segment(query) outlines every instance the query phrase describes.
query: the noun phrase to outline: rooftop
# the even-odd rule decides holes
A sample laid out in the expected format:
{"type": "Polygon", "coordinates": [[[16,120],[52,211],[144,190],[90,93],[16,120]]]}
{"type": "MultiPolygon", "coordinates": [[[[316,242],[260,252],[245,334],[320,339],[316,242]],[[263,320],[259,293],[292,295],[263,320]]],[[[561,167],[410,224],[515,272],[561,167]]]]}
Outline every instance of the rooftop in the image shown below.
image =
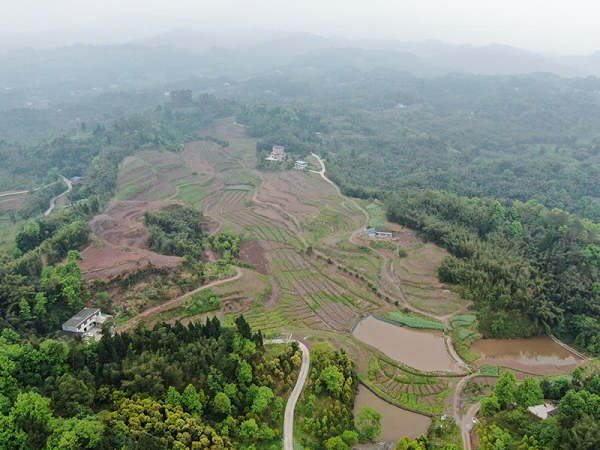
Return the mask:
{"type": "Polygon", "coordinates": [[[308,165],[308,162],[300,160],[299,160],[295,162],[297,163],[295,164],[302,165],[308,165]]]}
{"type": "Polygon", "coordinates": [[[529,407],[528,410],[530,413],[543,420],[557,413],[557,408],[554,404],[545,403],[540,405],[529,407]]]}
{"type": "Polygon", "coordinates": [[[100,312],[100,309],[96,308],[84,308],[76,314],[63,324],[65,326],[76,327],[87,319],[95,314],[100,312]]]}

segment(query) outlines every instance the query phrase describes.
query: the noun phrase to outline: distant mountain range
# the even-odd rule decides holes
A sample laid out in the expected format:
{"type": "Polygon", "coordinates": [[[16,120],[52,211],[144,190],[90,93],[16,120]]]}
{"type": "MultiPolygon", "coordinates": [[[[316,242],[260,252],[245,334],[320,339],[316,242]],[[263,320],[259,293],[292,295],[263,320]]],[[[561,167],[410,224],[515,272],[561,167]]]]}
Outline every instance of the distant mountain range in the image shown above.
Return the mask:
{"type": "MultiPolygon", "coordinates": [[[[460,72],[489,75],[500,74],[504,75],[548,72],[567,77],[600,76],[600,51],[591,55],[575,56],[547,56],[509,46],[494,44],[485,46],[453,45],[433,40],[422,42],[405,42],[397,40],[351,40],[339,37],[325,37],[304,33],[258,30],[227,32],[212,34],[196,30],[184,29],[174,29],[167,32],[121,44],[133,44],[143,47],[171,47],[205,57],[209,60],[227,61],[243,72],[256,73],[293,64],[321,68],[335,68],[352,65],[362,69],[382,67],[408,71],[421,76],[437,76],[449,73],[460,72]]],[[[120,44],[105,35],[58,32],[43,32],[32,34],[0,34],[0,51],[13,51],[18,48],[48,49],[71,45],[86,36],[85,43],[93,45],[110,44],[116,48],[120,44]]]]}
{"type": "Polygon", "coordinates": [[[352,40],[336,37],[325,37],[301,33],[250,32],[217,37],[197,31],[177,29],[160,35],[133,41],[138,44],[149,46],[172,46],[200,53],[205,52],[214,47],[221,47],[221,56],[235,58],[240,62],[267,69],[291,64],[322,65],[354,65],[370,67],[381,66],[403,70],[426,76],[436,76],[444,73],[461,72],[490,75],[497,74],[522,74],[536,72],[548,72],[567,77],[600,76],[600,52],[585,56],[550,57],[509,46],[494,44],[479,47],[470,45],[454,45],[432,40],[421,42],[404,42],[396,40],[352,40]]]}

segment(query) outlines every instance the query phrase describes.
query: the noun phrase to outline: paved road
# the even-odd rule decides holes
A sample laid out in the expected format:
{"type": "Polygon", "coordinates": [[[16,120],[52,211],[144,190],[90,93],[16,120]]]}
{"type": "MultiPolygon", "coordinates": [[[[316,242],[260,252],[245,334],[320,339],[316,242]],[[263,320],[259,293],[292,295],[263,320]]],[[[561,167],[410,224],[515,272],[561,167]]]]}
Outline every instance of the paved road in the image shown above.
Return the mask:
{"type": "MultiPolygon", "coordinates": [[[[294,448],[293,428],[294,422],[294,413],[296,404],[305,384],[309,369],[310,361],[310,354],[308,348],[301,342],[297,341],[302,351],[302,362],[297,381],[295,386],[290,396],[286,405],[284,420],[284,446],[283,450],[293,450],[294,448]]],[[[268,343],[286,343],[287,341],[279,339],[266,342],[268,343]]]]}
{"type": "Polygon", "coordinates": [[[70,192],[72,189],[72,182],[68,179],[65,177],[61,175],[61,177],[66,184],[67,184],[68,188],[67,190],[59,195],[52,198],[50,202],[49,209],[44,212],[44,215],[47,216],[52,212],[55,207],[56,200],[70,192]]]}

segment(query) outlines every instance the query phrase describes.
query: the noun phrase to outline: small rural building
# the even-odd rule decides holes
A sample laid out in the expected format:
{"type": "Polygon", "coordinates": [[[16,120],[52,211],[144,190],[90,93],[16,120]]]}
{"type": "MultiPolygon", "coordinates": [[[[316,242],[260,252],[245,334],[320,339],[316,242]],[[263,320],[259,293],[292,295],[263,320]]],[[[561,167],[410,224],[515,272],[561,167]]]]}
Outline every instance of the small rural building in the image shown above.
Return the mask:
{"type": "Polygon", "coordinates": [[[264,158],[269,162],[280,162],[285,160],[286,158],[285,148],[283,146],[275,145],[274,145],[271,153],[268,157],[264,158]]]}
{"type": "Polygon", "coordinates": [[[103,324],[108,321],[112,321],[112,316],[108,315],[102,314],[99,308],[84,308],[64,323],[62,326],[63,331],[82,335],[96,329],[95,332],[101,332],[103,324]]]}
{"type": "Polygon", "coordinates": [[[367,229],[363,230],[362,234],[367,236],[371,238],[392,238],[393,234],[392,231],[384,229],[372,227],[367,229]]]}
{"type": "Polygon", "coordinates": [[[558,413],[558,408],[554,405],[549,403],[545,403],[540,405],[534,406],[528,408],[528,412],[536,418],[543,420],[558,413]]]}
{"type": "Polygon", "coordinates": [[[306,161],[298,160],[299,161],[295,161],[294,168],[297,170],[306,170],[308,166],[308,164],[306,161]]]}

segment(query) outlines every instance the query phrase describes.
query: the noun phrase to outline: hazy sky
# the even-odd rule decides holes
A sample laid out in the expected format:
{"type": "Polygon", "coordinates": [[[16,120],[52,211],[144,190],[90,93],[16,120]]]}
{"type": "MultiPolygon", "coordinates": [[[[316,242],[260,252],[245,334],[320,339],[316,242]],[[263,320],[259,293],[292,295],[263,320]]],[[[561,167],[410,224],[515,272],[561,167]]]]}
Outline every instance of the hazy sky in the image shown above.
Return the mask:
{"type": "Polygon", "coordinates": [[[116,41],[160,33],[174,27],[204,29],[208,31],[259,28],[288,31],[303,31],[324,35],[336,35],[352,38],[386,38],[413,41],[436,39],[451,43],[470,43],[476,45],[500,43],[538,51],[565,54],[587,54],[600,50],[600,31],[598,25],[600,14],[600,1],[594,0],[0,0],[2,11],[0,15],[0,31],[23,32],[52,30],[77,31],[78,36],[85,32],[109,36],[116,41]]]}

